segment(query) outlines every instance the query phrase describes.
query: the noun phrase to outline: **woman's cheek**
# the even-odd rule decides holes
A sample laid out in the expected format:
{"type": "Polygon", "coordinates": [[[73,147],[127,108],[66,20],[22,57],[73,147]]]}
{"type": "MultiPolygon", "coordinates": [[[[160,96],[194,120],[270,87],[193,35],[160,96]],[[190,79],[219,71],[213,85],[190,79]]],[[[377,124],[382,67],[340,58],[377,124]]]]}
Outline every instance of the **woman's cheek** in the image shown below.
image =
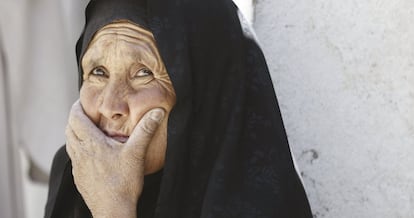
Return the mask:
{"type": "Polygon", "coordinates": [[[98,89],[87,84],[85,84],[81,87],[80,94],[80,101],[86,115],[96,124],[98,123],[99,119],[99,115],[98,111],[99,105],[99,98],[101,91],[98,89]]]}
{"type": "Polygon", "coordinates": [[[168,107],[172,108],[175,105],[176,101],[176,96],[175,91],[172,84],[170,80],[169,79],[166,81],[162,80],[158,81],[158,85],[162,91],[163,95],[164,98],[168,100],[167,101],[168,107]]]}
{"type": "Polygon", "coordinates": [[[144,88],[137,90],[135,94],[129,97],[129,104],[131,108],[131,110],[137,109],[139,110],[143,110],[147,111],[153,108],[160,107],[166,110],[168,110],[167,105],[168,105],[167,101],[168,101],[166,97],[165,92],[156,85],[152,85],[152,86],[144,88]]]}

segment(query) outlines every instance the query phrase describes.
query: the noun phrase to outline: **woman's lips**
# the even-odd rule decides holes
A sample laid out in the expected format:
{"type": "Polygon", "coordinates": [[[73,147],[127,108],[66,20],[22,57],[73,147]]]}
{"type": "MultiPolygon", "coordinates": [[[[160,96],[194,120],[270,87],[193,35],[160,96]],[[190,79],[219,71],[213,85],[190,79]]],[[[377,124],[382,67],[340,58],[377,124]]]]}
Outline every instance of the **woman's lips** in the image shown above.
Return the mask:
{"type": "Polygon", "coordinates": [[[123,143],[127,142],[127,141],[129,138],[129,136],[127,135],[116,133],[108,131],[104,131],[105,134],[109,137],[119,142],[123,143]]]}
{"type": "Polygon", "coordinates": [[[127,142],[127,141],[129,137],[127,136],[110,136],[110,137],[119,142],[123,143],[127,142]]]}

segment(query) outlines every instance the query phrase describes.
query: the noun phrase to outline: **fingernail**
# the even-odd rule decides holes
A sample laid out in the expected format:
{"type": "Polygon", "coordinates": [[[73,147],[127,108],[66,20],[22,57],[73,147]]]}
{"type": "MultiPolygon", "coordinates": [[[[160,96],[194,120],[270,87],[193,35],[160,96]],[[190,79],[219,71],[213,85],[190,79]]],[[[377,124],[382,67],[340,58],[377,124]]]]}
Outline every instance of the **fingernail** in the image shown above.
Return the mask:
{"type": "Polygon", "coordinates": [[[152,110],[150,114],[151,119],[153,119],[155,121],[159,122],[163,119],[164,115],[164,110],[159,108],[152,110]]]}

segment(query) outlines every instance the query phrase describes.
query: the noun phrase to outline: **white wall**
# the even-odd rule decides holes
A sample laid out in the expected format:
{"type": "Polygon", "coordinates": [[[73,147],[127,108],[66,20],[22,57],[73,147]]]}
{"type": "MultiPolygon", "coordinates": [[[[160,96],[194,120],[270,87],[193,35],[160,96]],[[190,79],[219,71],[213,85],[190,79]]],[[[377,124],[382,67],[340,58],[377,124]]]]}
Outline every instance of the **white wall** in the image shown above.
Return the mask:
{"type": "MultiPolygon", "coordinates": [[[[0,137],[0,159],[1,163],[0,172],[1,177],[0,190],[4,194],[0,199],[1,208],[0,213],[0,218],[18,218],[23,217],[23,212],[29,218],[42,217],[47,193],[47,183],[39,184],[30,178],[28,172],[30,165],[27,156],[43,171],[48,172],[50,167],[53,156],[57,149],[64,144],[64,129],[70,107],[77,97],[77,71],[75,55],[75,42],[81,31],[84,11],[87,0],[68,1],[44,0],[35,1],[27,0],[1,0],[0,5],[0,32],[6,56],[8,68],[6,81],[2,78],[1,83],[8,83],[7,93],[10,100],[8,115],[3,112],[4,102],[0,106],[1,125],[5,124],[2,116],[9,118],[12,135],[7,135],[9,143],[3,142],[6,138],[0,137]],[[7,153],[2,152],[8,148],[13,148],[7,153]],[[16,169],[9,163],[15,163],[16,169]],[[3,182],[3,178],[10,183],[3,182]],[[6,159],[2,157],[8,155],[6,159]],[[3,210],[3,206],[8,209],[3,210]]],[[[0,89],[0,102],[5,94],[4,89],[0,89]]],[[[0,134],[6,134],[4,127],[0,126],[0,134]]]]}
{"type": "Polygon", "coordinates": [[[11,189],[10,172],[13,168],[10,166],[9,153],[9,138],[8,134],[9,132],[6,120],[6,101],[4,92],[5,88],[5,82],[4,84],[5,77],[5,73],[4,71],[5,67],[5,63],[3,63],[1,56],[2,45],[1,44],[1,36],[0,39],[0,193],[2,193],[0,196],[0,217],[12,217],[11,202],[10,200],[12,196],[11,189]]]}
{"type": "Polygon", "coordinates": [[[242,13],[245,19],[252,24],[254,19],[254,11],[253,0],[233,0],[233,1],[237,6],[242,13]]]}
{"type": "Polygon", "coordinates": [[[256,5],[254,26],[260,39],[270,67],[291,147],[303,172],[303,177],[315,217],[344,218],[354,217],[365,218],[414,217],[414,72],[414,1],[408,0],[327,1],[323,0],[308,1],[280,0],[257,0],[256,5]]]}

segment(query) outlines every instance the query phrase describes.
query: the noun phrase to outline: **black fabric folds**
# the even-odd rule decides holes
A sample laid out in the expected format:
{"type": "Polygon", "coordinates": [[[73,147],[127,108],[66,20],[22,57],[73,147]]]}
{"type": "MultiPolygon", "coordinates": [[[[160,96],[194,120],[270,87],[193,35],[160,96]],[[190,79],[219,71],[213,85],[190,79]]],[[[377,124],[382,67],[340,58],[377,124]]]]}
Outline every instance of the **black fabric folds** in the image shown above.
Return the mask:
{"type": "MultiPolygon", "coordinates": [[[[93,35],[102,26],[119,19],[127,19],[152,31],[177,95],[177,102],[170,115],[168,127],[168,144],[164,171],[145,177],[144,192],[137,207],[139,218],[193,218],[197,217],[208,218],[250,217],[255,218],[275,217],[288,218],[307,218],[312,216],[306,195],[293,163],[279,108],[272,83],[264,57],[256,42],[243,32],[235,6],[231,0],[149,0],[145,2],[138,0],[91,0],[86,11],[86,26],[76,48],[78,63],[93,35]]],[[[73,184],[70,161],[62,148],[55,157],[52,168],[48,201],[46,209],[46,217],[90,217],[90,213],[73,184]]]]}

